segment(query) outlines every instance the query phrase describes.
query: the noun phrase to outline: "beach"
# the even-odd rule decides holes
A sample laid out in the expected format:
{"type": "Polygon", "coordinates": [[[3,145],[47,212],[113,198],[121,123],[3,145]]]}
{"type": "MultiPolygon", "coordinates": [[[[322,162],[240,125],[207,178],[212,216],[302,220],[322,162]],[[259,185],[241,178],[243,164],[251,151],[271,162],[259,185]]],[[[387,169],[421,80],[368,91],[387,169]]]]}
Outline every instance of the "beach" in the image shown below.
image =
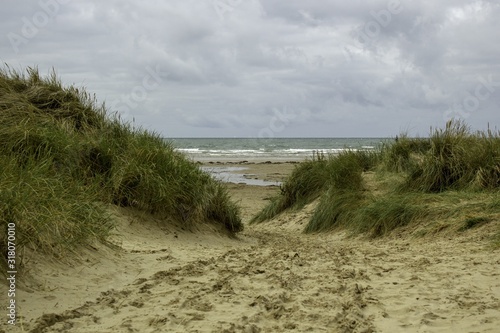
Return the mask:
{"type": "MultiPolygon", "coordinates": [[[[303,235],[302,230],[316,203],[309,204],[304,209],[283,213],[271,221],[249,226],[248,221],[280,191],[279,185],[247,185],[243,179],[280,183],[294,169],[296,161],[219,161],[203,161],[203,166],[209,168],[227,168],[239,181],[228,184],[231,196],[241,205],[245,230],[233,238],[211,225],[198,226],[195,230],[185,230],[180,226],[168,226],[146,214],[129,208],[111,208],[118,225],[108,244],[97,243],[60,260],[50,260],[31,252],[24,258],[30,264],[16,297],[19,317],[15,328],[2,321],[0,332],[307,332],[497,332],[500,324],[500,251],[489,248],[486,239],[493,224],[457,236],[431,235],[421,238],[411,237],[411,230],[404,229],[387,237],[373,240],[349,237],[342,232],[303,235]]],[[[2,283],[0,293],[6,294],[2,283]]]]}

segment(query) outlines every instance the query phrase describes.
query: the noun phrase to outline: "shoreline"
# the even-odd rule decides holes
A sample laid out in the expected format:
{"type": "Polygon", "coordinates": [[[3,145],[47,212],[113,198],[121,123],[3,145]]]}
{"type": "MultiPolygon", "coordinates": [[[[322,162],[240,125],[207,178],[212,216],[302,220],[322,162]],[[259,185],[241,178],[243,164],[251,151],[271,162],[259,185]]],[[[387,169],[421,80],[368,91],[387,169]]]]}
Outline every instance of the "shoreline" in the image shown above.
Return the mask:
{"type": "Polygon", "coordinates": [[[201,169],[209,173],[218,180],[228,185],[242,185],[264,187],[279,187],[285,179],[293,170],[295,166],[308,159],[285,159],[280,157],[271,159],[260,159],[256,158],[248,159],[228,158],[190,159],[195,163],[199,165],[201,169]]]}
{"type": "Polygon", "coordinates": [[[295,159],[275,157],[271,158],[199,158],[195,159],[188,155],[187,156],[194,162],[198,164],[206,164],[210,165],[215,164],[235,164],[239,165],[266,164],[298,164],[302,162],[307,160],[309,158],[295,158],[295,159]]]}
{"type": "Polygon", "coordinates": [[[242,184],[250,186],[267,186],[278,187],[294,169],[300,162],[292,161],[283,162],[279,161],[250,162],[248,161],[211,161],[211,162],[200,164],[201,169],[211,173],[217,179],[227,184],[242,184]]]}

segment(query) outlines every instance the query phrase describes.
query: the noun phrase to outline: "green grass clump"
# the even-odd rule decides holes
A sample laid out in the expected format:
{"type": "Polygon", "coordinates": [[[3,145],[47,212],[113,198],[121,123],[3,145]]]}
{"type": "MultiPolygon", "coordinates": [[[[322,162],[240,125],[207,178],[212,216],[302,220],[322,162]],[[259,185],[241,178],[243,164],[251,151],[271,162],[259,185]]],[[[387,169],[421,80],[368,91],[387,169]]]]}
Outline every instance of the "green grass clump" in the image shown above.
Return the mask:
{"type": "Polygon", "coordinates": [[[271,203],[252,219],[252,223],[261,222],[269,219],[289,208],[297,207],[299,208],[319,197],[324,192],[329,188],[333,188],[339,190],[360,190],[363,186],[362,171],[370,166],[370,157],[364,157],[365,152],[353,151],[345,151],[337,155],[326,157],[322,155],[313,156],[312,160],[306,161],[297,166],[281,187],[281,194],[271,199],[271,203]]]}
{"type": "Polygon", "coordinates": [[[297,204],[304,204],[317,197],[325,185],[325,179],[328,179],[328,173],[327,169],[328,161],[323,155],[319,155],[311,160],[300,164],[292,173],[288,179],[281,187],[281,191],[283,199],[282,207],[287,208],[297,204]]]}
{"type": "Polygon", "coordinates": [[[288,208],[296,206],[300,207],[315,199],[326,185],[325,181],[328,177],[327,165],[328,161],[323,154],[313,155],[313,159],[301,163],[296,167],[288,178],[280,187],[281,191],[281,195],[271,198],[271,203],[267,206],[251,220],[251,223],[261,222],[269,219],[277,215],[288,208]]]}
{"type": "Polygon", "coordinates": [[[464,225],[458,230],[460,231],[465,231],[471,229],[480,225],[482,225],[491,221],[491,218],[480,216],[481,217],[476,217],[468,218],[464,221],[464,225]]]}
{"type": "Polygon", "coordinates": [[[403,196],[394,195],[377,198],[357,207],[355,211],[355,217],[347,223],[353,224],[346,226],[358,233],[365,233],[372,237],[377,237],[386,235],[398,228],[406,226],[418,219],[422,219],[427,216],[426,207],[415,201],[415,197],[409,196],[403,196]]]}
{"type": "Polygon", "coordinates": [[[380,155],[381,162],[384,168],[391,172],[405,172],[410,170],[417,162],[418,156],[420,156],[430,149],[430,140],[426,138],[409,138],[406,134],[402,134],[391,144],[385,144],[380,155]]]}
{"type": "Polygon", "coordinates": [[[500,184],[500,136],[489,131],[485,133],[471,133],[470,129],[462,122],[448,122],[444,130],[435,130],[432,134],[430,140],[431,146],[429,150],[423,154],[423,160],[412,169],[405,185],[405,190],[416,190],[426,192],[440,192],[452,189],[465,189],[470,187],[496,189],[500,184]]]}
{"type": "Polygon", "coordinates": [[[413,197],[386,196],[377,198],[368,198],[366,194],[361,191],[344,192],[332,190],[325,194],[322,198],[305,230],[306,233],[330,230],[336,228],[342,228],[350,230],[355,233],[365,233],[372,237],[377,237],[385,235],[397,228],[405,226],[418,218],[422,218],[425,214],[423,208],[413,203],[413,197]]]}
{"type": "Polygon", "coordinates": [[[369,171],[373,170],[378,167],[378,166],[381,162],[382,156],[378,150],[360,150],[356,151],[350,151],[351,154],[354,154],[363,171],[369,171]]]}
{"type": "Polygon", "coordinates": [[[304,231],[308,233],[331,230],[331,229],[344,227],[350,223],[354,219],[356,210],[366,199],[361,191],[340,191],[332,188],[323,195],[320,201],[304,231]]]}
{"type": "MultiPolygon", "coordinates": [[[[52,166],[48,158],[41,163],[29,162],[25,169],[20,169],[15,159],[3,158],[0,163],[2,174],[0,178],[0,222],[4,232],[7,227],[8,223],[14,223],[16,231],[16,242],[19,250],[27,245],[34,249],[60,257],[65,249],[70,249],[80,244],[84,244],[89,238],[105,239],[113,225],[102,203],[96,201],[94,192],[99,189],[92,188],[65,176],[58,176],[51,170],[52,166]]],[[[0,247],[5,248],[6,244],[5,238],[0,239],[0,247]]]]}
{"type": "Polygon", "coordinates": [[[134,208],[164,217],[166,222],[174,220],[189,228],[199,223],[209,222],[221,225],[230,232],[242,231],[239,208],[230,199],[226,188],[181,154],[175,151],[172,145],[153,132],[135,128],[116,117],[109,117],[104,105],[98,105],[95,99],[83,90],[72,87],[64,88],[54,73],[45,78],[41,77],[36,69],[28,68],[26,75],[7,68],[0,72],[0,192],[0,249],[5,253],[7,224],[16,223],[17,244],[57,256],[78,244],[83,244],[95,238],[105,239],[114,222],[106,212],[110,204],[134,208]]]}
{"type": "Polygon", "coordinates": [[[490,131],[473,133],[462,121],[447,122],[445,129],[432,131],[429,138],[410,138],[405,134],[376,152],[348,151],[337,156],[309,161],[299,165],[285,183],[281,193],[253,219],[259,222],[271,218],[286,209],[302,202],[309,202],[319,197],[319,202],[304,232],[317,232],[343,228],[355,234],[364,234],[370,237],[384,236],[399,228],[414,225],[420,234],[435,233],[447,229],[463,232],[500,219],[500,206],[498,192],[500,188],[500,134],[490,131]]]}

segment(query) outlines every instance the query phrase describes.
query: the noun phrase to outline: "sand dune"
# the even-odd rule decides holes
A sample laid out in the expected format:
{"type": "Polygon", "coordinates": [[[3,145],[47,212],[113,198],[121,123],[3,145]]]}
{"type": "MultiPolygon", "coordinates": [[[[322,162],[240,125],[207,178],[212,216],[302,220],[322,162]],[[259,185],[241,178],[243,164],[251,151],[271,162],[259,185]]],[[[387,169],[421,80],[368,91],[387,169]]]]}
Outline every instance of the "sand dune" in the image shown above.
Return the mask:
{"type": "MultiPolygon", "coordinates": [[[[306,235],[300,233],[315,204],[300,211],[279,216],[274,222],[249,227],[236,239],[227,238],[209,227],[194,233],[174,227],[160,228],[158,222],[129,210],[115,210],[120,225],[110,247],[99,245],[80,254],[78,261],[68,268],[60,263],[48,263],[33,255],[31,275],[19,297],[23,319],[14,330],[3,323],[1,328],[7,332],[309,332],[500,332],[500,252],[485,248],[484,231],[477,230],[457,238],[400,239],[396,237],[373,241],[346,238],[342,233],[306,235]]],[[[241,202],[246,220],[266,203],[264,199],[277,191],[276,187],[259,187],[234,184],[230,191],[241,202]]],[[[266,178],[280,178],[275,166],[269,165],[265,169],[253,170],[253,174],[267,174],[266,178]]]]}

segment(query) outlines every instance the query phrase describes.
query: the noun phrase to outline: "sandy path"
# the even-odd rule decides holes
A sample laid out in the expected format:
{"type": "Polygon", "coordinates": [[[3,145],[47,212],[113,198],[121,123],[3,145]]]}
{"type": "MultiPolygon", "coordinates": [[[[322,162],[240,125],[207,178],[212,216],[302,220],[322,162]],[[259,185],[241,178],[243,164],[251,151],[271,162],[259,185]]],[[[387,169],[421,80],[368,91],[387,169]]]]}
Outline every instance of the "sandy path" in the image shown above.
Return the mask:
{"type": "MultiPolygon", "coordinates": [[[[304,332],[498,332],[500,308],[500,281],[498,269],[498,258],[488,257],[481,252],[471,253],[466,249],[459,251],[445,243],[437,243],[428,248],[395,242],[384,244],[342,240],[340,236],[298,236],[287,230],[271,230],[248,230],[248,234],[258,239],[257,243],[184,263],[158,264],[155,273],[135,280],[119,289],[106,290],[96,299],[70,310],[41,317],[32,332],[117,332],[282,332],[290,330],[304,332]]],[[[176,255],[174,249],[165,260],[176,255]]]]}
{"type": "MultiPolygon", "coordinates": [[[[26,318],[24,328],[28,332],[314,332],[500,332],[500,252],[485,249],[480,233],[457,239],[400,240],[395,238],[373,241],[347,239],[340,234],[304,235],[299,233],[312,209],[310,205],[305,210],[281,216],[271,223],[248,227],[238,239],[228,239],[222,236],[187,233],[177,229],[160,229],[153,223],[134,223],[139,217],[122,217],[121,235],[114,240],[122,249],[119,256],[108,254],[99,260],[94,257],[83,272],[67,270],[58,289],[33,293],[25,301],[26,318]],[[86,292],[71,287],[71,279],[76,283],[87,280],[91,273],[95,286],[86,292]],[[43,309],[44,315],[33,309],[43,309]]],[[[241,201],[246,221],[278,189],[232,185],[231,190],[235,198],[241,201]]]]}

